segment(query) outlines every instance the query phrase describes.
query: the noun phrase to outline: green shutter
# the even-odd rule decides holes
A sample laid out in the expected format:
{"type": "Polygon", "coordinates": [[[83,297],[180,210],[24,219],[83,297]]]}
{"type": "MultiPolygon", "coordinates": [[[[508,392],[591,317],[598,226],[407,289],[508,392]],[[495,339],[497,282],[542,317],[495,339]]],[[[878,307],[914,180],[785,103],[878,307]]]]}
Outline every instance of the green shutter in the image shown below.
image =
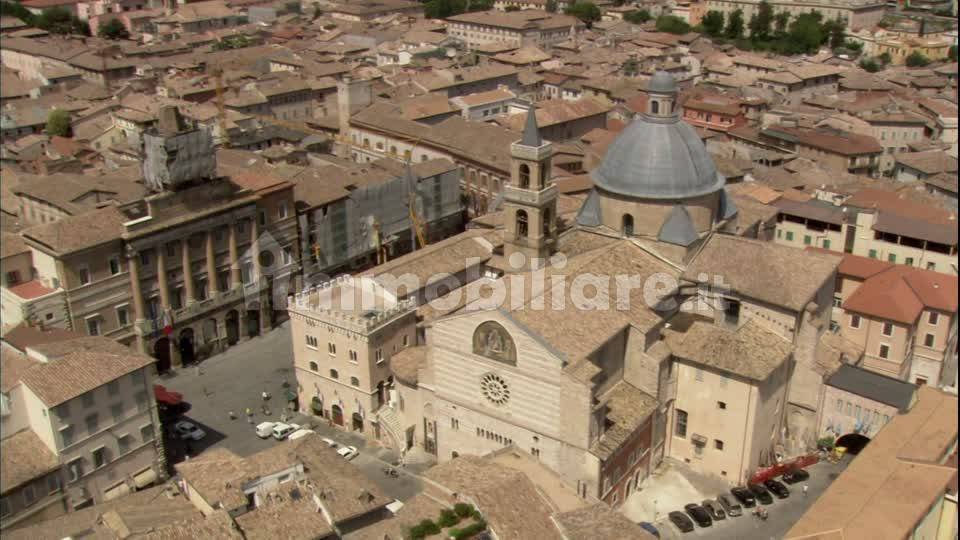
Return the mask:
{"type": "Polygon", "coordinates": [[[894,263],[896,263],[897,258],[896,254],[889,254],[888,257],[888,261],[894,263]]]}
{"type": "Polygon", "coordinates": [[[877,258],[877,251],[873,249],[871,249],[868,254],[869,258],[877,258]]]}
{"type": "Polygon", "coordinates": [[[804,238],[803,243],[806,245],[810,245],[812,242],[812,237],[809,235],[805,235],[804,238]]]}
{"type": "Polygon", "coordinates": [[[825,239],[823,242],[823,248],[826,249],[830,249],[831,247],[831,242],[829,239],[825,239]]]}
{"type": "Polygon", "coordinates": [[[793,239],[793,233],[794,232],[788,231],[786,233],[786,240],[788,241],[792,241],[793,239]]]}

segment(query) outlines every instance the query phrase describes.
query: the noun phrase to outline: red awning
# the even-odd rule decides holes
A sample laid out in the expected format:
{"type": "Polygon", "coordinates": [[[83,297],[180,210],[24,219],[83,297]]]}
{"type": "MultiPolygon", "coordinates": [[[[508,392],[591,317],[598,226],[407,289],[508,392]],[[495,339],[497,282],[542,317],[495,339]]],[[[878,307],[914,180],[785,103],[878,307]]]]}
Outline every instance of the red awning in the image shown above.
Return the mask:
{"type": "Polygon", "coordinates": [[[183,401],[183,396],[181,393],[169,391],[162,385],[156,384],[154,387],[155,398],[158,403],[169,405],[176,405],[183,401]]]}

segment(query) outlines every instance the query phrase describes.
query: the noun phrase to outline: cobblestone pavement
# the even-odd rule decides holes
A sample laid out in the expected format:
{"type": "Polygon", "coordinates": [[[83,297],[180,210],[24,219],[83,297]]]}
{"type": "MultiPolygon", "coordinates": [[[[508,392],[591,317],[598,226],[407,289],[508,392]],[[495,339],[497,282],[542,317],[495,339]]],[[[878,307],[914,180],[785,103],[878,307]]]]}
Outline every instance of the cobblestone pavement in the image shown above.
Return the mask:
{"type": "Polygon", "coordinates": [[[399,478],[388,477],[382,469],[399,461],[398,453],[358,434],[329,426],[322,418],[302,415],[286,408],[286,383],[294,387],[293,356],[288,322],[261,336],[250,339],[202,362],[199,366],[179,369],[175,373],[162,376],[159,382],[169,390],[182,393],[190,408],[182,417],[200,426],[208,434],[203,440],[191,442],[188,450],[185,443],[167,438],[168,461],[172,464],[184,460],[186,451],[195,456],[210,448],[224,447],[241,456],[247,456],[275,445],[288,442],[257,438],[254,426],[263,421],[278,422],[285,413],[294,424],[309,425],[318,433],[343,445],[353,445],[361,452],[352,462],[391,496],[401,500],[408,499],[421,491],[421,484],[416,475],[429,465],[419,465],[402,468],[399,478]],[[260,408],[264,406],[261,394],[265,391],[272,395],[266,403],[269,414],[260,408]],[[249,423],[244,413],[249,406],[254,413],[249,423]],[[236,419],[229,418],[232,410],[236,419]]]}

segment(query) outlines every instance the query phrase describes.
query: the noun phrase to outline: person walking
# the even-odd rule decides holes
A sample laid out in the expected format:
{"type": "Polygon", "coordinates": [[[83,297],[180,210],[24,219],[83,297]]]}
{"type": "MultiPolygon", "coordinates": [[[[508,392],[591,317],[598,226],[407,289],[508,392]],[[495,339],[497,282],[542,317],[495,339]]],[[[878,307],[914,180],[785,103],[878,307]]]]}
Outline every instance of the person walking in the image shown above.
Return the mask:
{"type": "Polygon", "coordinates": [[[228,414],[229,414],[230,420],[235,420],[236,416],[233,410],[230,410],[228,414]]]}
{"type": "Polygon", "coordinates": [[[808,485],[804,484],[806,485],[803,485],[802,490],[804,497],[806,497],[808,493],[808,485]]]}

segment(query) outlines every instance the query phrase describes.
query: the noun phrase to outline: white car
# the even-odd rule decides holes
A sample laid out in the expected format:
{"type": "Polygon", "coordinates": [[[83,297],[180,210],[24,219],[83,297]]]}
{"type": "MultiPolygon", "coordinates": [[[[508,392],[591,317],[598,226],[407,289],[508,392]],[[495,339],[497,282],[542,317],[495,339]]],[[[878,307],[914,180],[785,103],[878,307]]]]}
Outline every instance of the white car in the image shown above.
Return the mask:
{"type": "Polygon", "coordinates": [[[345,446],[338,449],[337,452],[340,456],[347,460],[350,460],[354,458],[358,455],[358,451],[355,447],[351,446],[345,446]]]}
{"type": "Polygon", "coordinates": [[[297,440],[310,434],[316,433],[313,429],[301,428],[289,435],[288,440],[293,441],[297,440]]]}
{"type": "Polygon", "coordinates": [[[272,433],[273,438],[277,440],[283,440],[296,431],[301,427],[296,424],[277,423],[274,427],[272,433]]]}
{"type": "Polygon", "coordinates": [[[338,444],[334,441],[332,439],[326,438],[321,438],[321,441],[328,445],[331,448],[337,448],[338,444]]]}
{"type": "Polygon", "coordinates": [[[275,422],[264,422],[256,425],[256,433],[260,438],[264,439],[268,438],[272,436],[273,430],[276,424],[275,422]]]}
{"type": "Polygon", "coordinates": [[[188,421],[179,421],[174,426],[174,431],[180,439],[186,440],[188,439],[197,441],[203,439],[206,434],[203,430],[194,424],[188,421]]]}

